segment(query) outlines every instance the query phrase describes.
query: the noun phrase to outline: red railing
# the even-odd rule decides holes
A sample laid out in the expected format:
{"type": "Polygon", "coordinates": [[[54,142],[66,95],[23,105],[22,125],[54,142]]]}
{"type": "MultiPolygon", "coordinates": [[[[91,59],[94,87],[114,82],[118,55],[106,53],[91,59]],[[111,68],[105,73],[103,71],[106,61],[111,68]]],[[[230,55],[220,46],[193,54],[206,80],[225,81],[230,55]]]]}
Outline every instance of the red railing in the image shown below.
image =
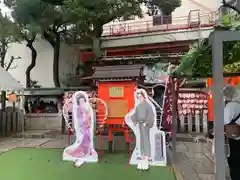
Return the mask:
{"type": "MultiPolygon", "coordinates": [[[[103,27],[103,36],[107,37],[110,36],[124,36],[144,33],[164,31],[171,31],[188,29],[192,28],[189,24],[189,16],[186,16],[182,17],[178,17],[172,18],[172,22],[170,23],[165,24],[161,25],[153,25],[153,22],[152,17],[148,17],[151,19],[147,20],[134,20],[121,22],[117,22],[112,24],[108,24],[103,27]]],[[[214,12],[212,13],[204,14],[200,14],[200,15],[195,17],[191,17],[191,21],[195,21],[193,20],[199,21],[200,19],[200,25],[203,29],[205,27],[210,27],[214,25],[218,19],[218,14],[220,13],[214,12]]]]}

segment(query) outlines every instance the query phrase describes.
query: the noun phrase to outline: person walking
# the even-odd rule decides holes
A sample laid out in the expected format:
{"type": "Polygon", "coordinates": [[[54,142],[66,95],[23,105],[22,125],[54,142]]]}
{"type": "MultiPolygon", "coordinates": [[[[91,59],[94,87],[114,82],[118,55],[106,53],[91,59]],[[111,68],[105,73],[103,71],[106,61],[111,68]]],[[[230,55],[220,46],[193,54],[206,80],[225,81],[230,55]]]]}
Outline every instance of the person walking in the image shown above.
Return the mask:
{"type": "Polygon", "coordinates": [[[230,171],[230,176],[232,180],[240,180],[239,166],[240,158],[240,95],[238,91],[234,87],[229,85],[223,89],[224,99],[226,103],[224,110],[224,114],[225,132],[227,136],[229,144],[230,152],[227,158],[228,163],[230,171]]]}

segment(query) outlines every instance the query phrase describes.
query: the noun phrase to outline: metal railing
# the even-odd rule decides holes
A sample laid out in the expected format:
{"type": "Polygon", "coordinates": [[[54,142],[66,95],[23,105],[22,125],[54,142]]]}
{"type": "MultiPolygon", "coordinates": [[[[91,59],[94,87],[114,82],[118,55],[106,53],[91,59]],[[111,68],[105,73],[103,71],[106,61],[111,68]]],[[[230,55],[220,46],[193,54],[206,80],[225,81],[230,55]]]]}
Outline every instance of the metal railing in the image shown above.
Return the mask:
{"type": "Polygon", "coordinates": [[[156,60],[160,59],[162,60],[164,58],[179,58],[184,54],[182,53],[154,53],[155,54],[150,54],[134,55],[130,55],[120,56],[122,55],[116,56],[107,56],[102,58],[102,60],[106,61],[119,60],[145,60],[143,59],[152,60],[156,60]]]}
{"type": "MultiPolygon", "coordinates": [[[[149,17],[149,20],[142,20],[144,19],[120,22],[116,22],[111,24],[108,24],[104,25],[103,30],[103,36],[123,36],[137,34],[153,32],[166,31],[182,30],[191,28],[189,24],[189,16],[184,16],[180,17],[174,17],[170,23],[168,23],[160,25],[153,25],[153,17],[149,17]]],[[[216,22],[219,18],[219,13],[217,12],[212,12],[214,13],[202,14],[198,15],[200,16],[192,17],[191,16],[191,21],[195,21],[195,19],[193,18],[196,18],[196,22],[200,20],[201,24],[201,27],[210,27],[216,24],[216,22]]]]}

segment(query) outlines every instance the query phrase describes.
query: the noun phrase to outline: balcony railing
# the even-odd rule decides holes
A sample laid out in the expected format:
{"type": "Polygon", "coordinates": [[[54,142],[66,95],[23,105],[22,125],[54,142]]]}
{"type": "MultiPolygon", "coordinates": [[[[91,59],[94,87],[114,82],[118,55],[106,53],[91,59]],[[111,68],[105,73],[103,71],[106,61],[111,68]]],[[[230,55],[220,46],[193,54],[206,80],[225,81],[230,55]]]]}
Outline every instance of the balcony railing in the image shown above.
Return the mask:
{"type": "MultiPolygon", "coordinates": [[[[161,25],[153,25],[153,21],[151,16],[150,18],[152,19],[146,20],[139,20],[131,21],[119,22],[112,24],[108,24],[103,27],[103,36],[107,37],[108,36],[124,36],[136,34],[148,33],[150,32],[169,31],[180,30],[189,29],[193,28],[189,25],[189,16],[186,16],[182,17],[178,17],[172,18],[172,22],[161,25]]],[[[220,13],[215,12],[213,13],[203,14],[199,14],[201,15],[194,17],[190,17],[193,22],[195,17],[197,22],[198,21],[200,20],[200,25],[202,28],[207,27],[211,27],[216,24],[216,20],[217,21],[219,16],[217,15],[220,13]]]]}

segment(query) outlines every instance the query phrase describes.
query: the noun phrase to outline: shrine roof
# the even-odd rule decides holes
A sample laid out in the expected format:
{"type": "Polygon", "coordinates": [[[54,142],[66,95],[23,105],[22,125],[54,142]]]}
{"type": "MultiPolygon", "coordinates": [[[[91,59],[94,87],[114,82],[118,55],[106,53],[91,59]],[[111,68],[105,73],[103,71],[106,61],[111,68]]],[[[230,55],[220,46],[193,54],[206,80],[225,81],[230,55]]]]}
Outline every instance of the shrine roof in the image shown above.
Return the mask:
{"type": "Polygon", "coordinates": [[[93,67],[95,71],[92,77],[92,79],[124,79],[133,78],[137,78],[141,76],[142,76],[141,72],[144,66],[144,64],[140,64],[136,65],[125,65],[109,66],[105,66],[93,67]]]}

